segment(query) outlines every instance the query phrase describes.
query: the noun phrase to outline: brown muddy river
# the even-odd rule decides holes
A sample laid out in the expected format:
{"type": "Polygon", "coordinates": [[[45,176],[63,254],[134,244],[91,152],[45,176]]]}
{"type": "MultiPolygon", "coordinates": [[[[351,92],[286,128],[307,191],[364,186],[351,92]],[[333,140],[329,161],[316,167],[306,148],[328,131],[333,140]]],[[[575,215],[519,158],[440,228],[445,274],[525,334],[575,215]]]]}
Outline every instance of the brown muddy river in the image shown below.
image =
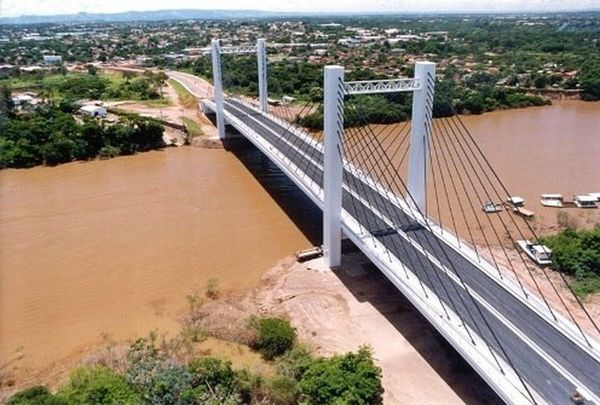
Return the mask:
{"type": "MultiPolygon", "coordinates": [[[[202,292],[209,278],[217,278],[221,290],[242,290],[255,286],[263,273],[281,257],[320,242],[320,213],[273,165],[245,142],[233,147],[233,151],[179,148],[102,161],[73,163],[56,167],[0,171],[0,357],[3,367],[29,375],[68,358],[108,338],[119,340],[135,337],[157,328],[166,332],[179,328],[175,318],[185,309],[185,295],[194,290],[202,292]]],[[[512,192],[527,199],[527,208],[536,212],[543,222],[551,223],[556,215],[554,210],[540,208],[539,193],[562,193],[569,199],[573,193],[600,192],[600,103],[557,102],[554,106],[493,113],[462,118],[512,192]]],[[[597,221],[599,209],[584,213],[580,210],[572,212],[584,222],[597,221]]]]}
{"type": "MultiPolygon", "coordinates": [[[[557,213],[562,210],[577,227],[591,227],[600,222],[600,209],[580,209],[572,207],[560,209],[543,207],[540,203],[540,195],[544,193],[560,193],[566,201],[572,201],[573,195],[600,192],[600,103],[587,103],[579,101],[557,101],[551,106],[497,112],[476,116],[463,116],[461,119],[510,193],[525,198],[525,209],[536,213],[530,224],[539,235],[557,230],[557,213]]],[[[481,204],[490,200],[498,204],[506,199],[506,194],[480,156],[475,159],[468,146],[457,133],[460,126],[456,120],[441,119],[434,122],[432,134],[433,139],[429,172],[427,201],[429,215],[440,220],[445,228],[457,231],[464,238],[477,244],[489,243],[510,246],[515,245],[505,234],[505,229],[511,232],[515,239],[530,238],[531,234],[523,219],[505,210],[500,214],[484,214],[481,204]],[[489,238],[492,228],[496,228],[498,237],[489,238]],[[483,171],[476,161],[482,162],[483,171]]],[[[346,157],[355,161],[376,179],[385,183],[392,189],[402,194],[406,193],[406,173],[409,159],[406,152],[409,142],[402,140],[411,127],[401,125],[373,126],[372,131],[352,128],[346,130],[346,157]],[[363,137],[379,138],[379,145],[367,147],[363,137]],[[397,172],[392,173],[386,168],[386,164],[394,167],[397,172]]]]}
{"type": "Polygon", "coordinates": [[[255,286],[262,274],[278,260],[298,250],[312,245],[311,238],[319,227],[315,209],[261,154],[247,145],[240,145],[236,153],[187,147],[147,153],[105,161],[66,164],[58,167],[0,171],[0,357],[3,366],[23,355],[22,359],[11,363],[27,374],[67,357],[108,337],[118,340],[139,336],[157,328],[166,332],[178,328],[176,318],[185,308],[185,295],[195,289],[202,294],[208,279],[218,278],[220,290],[242,290],[255,286]],[[304,222],[302,232],[293,221],[304,222]]]}

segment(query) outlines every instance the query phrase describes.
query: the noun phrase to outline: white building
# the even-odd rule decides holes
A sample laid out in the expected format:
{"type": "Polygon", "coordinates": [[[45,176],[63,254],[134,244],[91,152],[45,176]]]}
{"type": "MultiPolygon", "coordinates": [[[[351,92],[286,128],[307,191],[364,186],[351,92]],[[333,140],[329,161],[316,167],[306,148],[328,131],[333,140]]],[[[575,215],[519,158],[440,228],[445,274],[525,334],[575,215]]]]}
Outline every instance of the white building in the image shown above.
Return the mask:
{"type": "Polygon", "coordinates": [[[62,63],[62,56],[58,55],[43,55],[43,58],[44,64],[49,65],[59,64],[62,63]]]}
{"type": "Polygon", "coordinates": [[[85,115],[96,117],[103,118],[107,116],[107,111],[105,107],[101,106],[93,105],[86,105],[80,108],[80,112],[85,115]]]}

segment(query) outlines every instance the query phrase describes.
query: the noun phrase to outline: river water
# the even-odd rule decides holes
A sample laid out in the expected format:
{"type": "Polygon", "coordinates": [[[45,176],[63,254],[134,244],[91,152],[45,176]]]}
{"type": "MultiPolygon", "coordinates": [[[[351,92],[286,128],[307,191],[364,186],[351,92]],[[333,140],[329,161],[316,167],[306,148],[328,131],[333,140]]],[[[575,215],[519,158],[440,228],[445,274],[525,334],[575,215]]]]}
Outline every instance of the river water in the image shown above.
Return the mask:
{"type": "Polygon", "coordinates": [[[220,290],[243,290],[256,286],[262,274],[278,260],[296,251],[319,243],[320,225],[316,209],[269,161],[247,143],[233,143],[231,151],[193,148],[174,148],[104,161],[78,162],[55,167],[0,171],[0,356],[3,364],[25,355],[15,363],[26,375],[53,362],[61,360],[107,338],[120,340],[143,335],[156,328],[166,332],[177,329],[176,317],[185,307],[185,294],[195,290],[202,294],[208,279],[218,278],[220,290]]]}
{"type": "MultiPolygon", "coordinates": [[[[185,295],[194,290],[202,292],[209,279],[217,278],[221,290],[243,290],[256,286],[262,274],[279,259],[301,249],[320,243],[320,213],[265,157],[245,141],[233,143],[230,150],[176,148],[101,161],[71,163],[57,167],[0,171],[0,360],[27,375],[70,357],[108,338],[121,340],[141,335],[153,330],[171,331],[179,328],[175,318],[185,309],[185,295]]],[[[553,210],[540,208],[539,193],[559,192],[570,198],[571,193],[600,192],[600,104],[569,101],[545,107],[500,112],[462,118],[512,192],[526,198],[528,207],[550,224],[556,215],[553,210]]],[[[584,215],[581,221],[593,222],[598,210],[585,214],[578,211],[574,215],[584,215]]]]}
{"type": "MultiPolygon", "coordinates": [[[[600,209],[548,208],[540,205],[540,195],[544,193],[560,193],[566,201],[572,201],[573,195],[600,192],[600,103],[589,103],[578,101],[557,101],[552,106],[536,107],[518,110],[501,111],[474,116],[464,116],[460,118],[510,194],[525,198],[525,208],[535,213],[534,219],[525,224],[523,220],[505,211],[500,215],[485,214],[481,208],[483,203],[490,200],[498,204],[506,199],[506,193],[497,181],[492,180],[493,188],[487,179],[495,179],[491,170],[485,167],[484,159],[476,153],[475,144],[467,145],[458,133],[459,123],[454,119],[435,120],[432,131],[431,163],[428,174],[428,215],[441,220],[444,227],[458,233],[465,239],[480,245],[484,243],[514,245],[514,241],[504,236],[507,230],[518,239],[533,237],[529,227],[542,234],[558,230],[558,213],[562,212],[573,225],[589,228],[600,222],[600,209]],[[497,229],[497,237],[488,238],[493,228],[497,229]]],[[[346,156],[396,192],[406,195],[408,156],[407,152],[410,126],[398,125],[374,125],[371,130],[350,128],[346,132],[346,156]]]]}

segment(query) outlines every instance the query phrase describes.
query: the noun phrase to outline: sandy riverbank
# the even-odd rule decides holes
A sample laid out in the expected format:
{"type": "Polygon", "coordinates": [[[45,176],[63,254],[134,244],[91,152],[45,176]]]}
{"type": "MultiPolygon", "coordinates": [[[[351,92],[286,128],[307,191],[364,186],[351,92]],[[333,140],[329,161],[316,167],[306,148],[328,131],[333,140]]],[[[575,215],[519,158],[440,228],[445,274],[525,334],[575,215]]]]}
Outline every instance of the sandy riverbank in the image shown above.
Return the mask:
{"type": "Polygon", "coordinates": [[[494,393],[381,273],[361,253],[351,253],[345,257],[345,268],[334,272],[318,270],[322,267],[319,260],[301,264],[289,259],[283,261],[266,273],[259,287],[250,293],[229,298],[207,304],[205,324],[220,338],[239,339],[239,332],[248,316],[257,313],[274,313],[288,318],[296,328],[301,341],[309,344],[317,354],[326,356],[358,349],[362,345],[370,345],[383,372],[384,400],[386,404],[413,403],[446,404],[475,403],[500,403],[494,393]]]}

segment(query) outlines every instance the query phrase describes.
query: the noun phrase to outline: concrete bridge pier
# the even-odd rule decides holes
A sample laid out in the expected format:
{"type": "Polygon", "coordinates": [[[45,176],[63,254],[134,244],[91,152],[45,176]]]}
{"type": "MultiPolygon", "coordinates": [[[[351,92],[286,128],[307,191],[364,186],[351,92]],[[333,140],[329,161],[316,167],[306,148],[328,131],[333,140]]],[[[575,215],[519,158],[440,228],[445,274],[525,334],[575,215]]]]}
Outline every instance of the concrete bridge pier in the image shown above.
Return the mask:
{"type": "Polygon", "coordinates": [[[436,67],[435,63],[429,62],[417,62],[415,66],[415,79],[419,81],[420,85],[420,89],[413,91],[412,120],[410,143],[410,149],[408,173],[408,192],[407,201],[415,206],[419,209],[421,213],[425,213],[427,201],[426,194],[427,187],[426,180],[429,151],[429,137],[431,126],[436,67]]]}
{"type": "Polygon", "coordinates": [[[324,73],[324,153],[323,188],[324,192],[323,243],[323,248],[326,265],[330,268],[340,267],[341,263],[341,243],[342,237],[341,222],[343,167],[341,137],[343,133],[343,121],[344,99],[342,86],[344,78],[344,68],[340,66],[326,66],[324,73]]]}

